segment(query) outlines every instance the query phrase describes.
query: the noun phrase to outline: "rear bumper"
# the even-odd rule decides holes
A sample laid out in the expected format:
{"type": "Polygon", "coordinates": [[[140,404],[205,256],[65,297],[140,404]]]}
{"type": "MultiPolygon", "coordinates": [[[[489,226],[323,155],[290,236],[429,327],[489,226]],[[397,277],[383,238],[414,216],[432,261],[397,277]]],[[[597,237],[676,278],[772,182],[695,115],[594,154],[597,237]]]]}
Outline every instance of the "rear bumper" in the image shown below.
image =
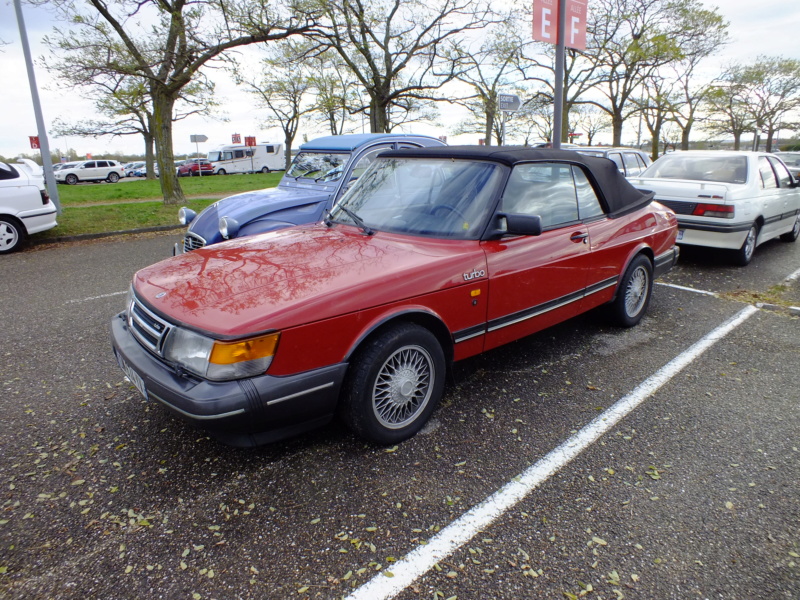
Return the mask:
{"type": "Polygon", "coordinates": [[[129,332],[124,318],[121,313],[112,319],[111,342],[119,365],[132,381],[138,377],[148,399],[158,401],[174,414],[198,428],[206,431],[221,442],[235,446],[253,446],[280,440],[325,425],[334,415],[340,388],[348,365],[343,363],[287,377],[276,377],[265,375],[239,380],[220,382],[209,381],[179,373],[144,349],[129,332]]]}
{"type": "Polygon", "coordinates": [[[655,279],[666,273],[670,270],[677,264],[680,253],[680,250],[678,246],[674,246],[669,250],[656,257],[654,263],[654,279],[655,279]]]}
{"type": "Polygon", "coordinates": [[[679,217],[678,222],[679,233],[677,243],[688,245],[695,245],[716,248],[737,250],[743,245],[752,222],[727,224],[703,223],[683,219],[679,217]]]}

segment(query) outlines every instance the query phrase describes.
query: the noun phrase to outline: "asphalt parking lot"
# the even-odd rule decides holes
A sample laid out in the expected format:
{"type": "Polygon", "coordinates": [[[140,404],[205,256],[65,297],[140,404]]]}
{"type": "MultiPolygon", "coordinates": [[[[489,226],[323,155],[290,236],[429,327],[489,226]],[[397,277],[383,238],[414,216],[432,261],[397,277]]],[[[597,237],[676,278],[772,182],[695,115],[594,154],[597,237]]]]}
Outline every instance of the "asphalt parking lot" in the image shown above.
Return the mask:
{"type": "Polygon", "coordinates": [[[630,331],[609,327],[600,313],[592,313],[460,364],[443,402],[422,434],[393,448],[365,445],[337,424],[290,441],[249,450],[224,447],[140,397],[115,364],[108,339],[109,321],[120,309],[133,272],[170,254],[175,233],[119,237],[85,243],[44,246],[0,258],[0,404],[4,417],[0,437],[0,596],[11,598],[254,598],[519,600],[524,598],[655,599],[800,599],[800,316],[800,244],[771,242],[758,249],[749,268],[731,267],[722,256],[683,251],[679,266],[657,283],[647,317],[630,331]]]}

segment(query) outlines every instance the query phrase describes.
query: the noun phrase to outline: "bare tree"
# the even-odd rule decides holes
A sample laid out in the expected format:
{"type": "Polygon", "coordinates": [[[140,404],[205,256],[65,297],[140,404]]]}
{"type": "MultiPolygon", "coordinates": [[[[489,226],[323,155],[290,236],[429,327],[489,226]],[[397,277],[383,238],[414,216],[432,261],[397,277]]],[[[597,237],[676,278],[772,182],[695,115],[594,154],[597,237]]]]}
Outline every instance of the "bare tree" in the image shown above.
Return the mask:
{"type": "Polygon", "coordinates": [[[708,115],[704,122],[704,128],[713,135],[731,135],[734,139],[734,150],[741,150],[741,139],[744,132],[753,130],[754,124],[746,87],[738,81],[735,73],[739,67],[730,67],[717,83],[710,88],[706,96],[708,115]]]}
{"type": "MultiPolygon", "coordinates": [[[[146,81],[141,78],[119,75],[95,81],[85,87],[87,98],[93,98],[96,111],[104,119],[85,119],[73,123],[60,118],[55,120],[54,129],[55,135],[88,137],[141,135],[144,141],[147,179],[155,179],[155,143],[153,131],[153,112],[146,81]]],[[[214,85],[203,77],[199,77],[183,89],[179,101],[176,105],[173,120],[178,121],[196,114],[210,115],[217,104],[213,97],[214,85]]],[[[69,81],[69,77],[65,76],[62,80],[69,81]]]]}
{"type": "Polygon", "coordinates": [[[575,106],[572,112],[571,122],[575,124],[573,131],[579,131],[586,134],[586,144],[592,147],[595,137],[600,133],[606,131],[611,128],[611,122],[608,115],[594,106],[584,105],[575,106]]]}
{"type": "Polygon", "coordinates": [[[454,40],[466,32],[486,26],[490,14],[486,0],[376,0],[368,3],[363,0],[318,0],[327,22],[319,41],[334,49],[359,82],[369,98],[370,132],[388,132],[400,122],[410,120],[409,111],[430,107],[429,103],[441,99],[436,93],[444,84],[454,79],[462,70],[460,57],[451,52],[454,40]]]}
{"type": "Polygon", "coordinates": [[[173,165],[172,126],[176,101],[202,68],[218,60],[226,51],[249,44],[284,39],[292,35],[310,32],[314,26],[314,13],[306,11],[301,18],[297,5],[270,2],[266,0],[218,0],[202,3],[184,0],[86,0],[87,9],[70,0],[49,0],[48,5],[54,7],[69,27],[55,29],[53,36],[45,39],[56,58],[69,65],[77,79],[88,84],[122,75],[146,79],[153,112],[152,129],[160,172],[160,180],[165,204],[177,204],[185,199],[173,165]]]}
{"type": "Polygon", "coordinates": [[[695,0],[596,0],[591,6],[588,28],[590,33],[585,56],[597,66],[593,73],[596,84],[594,88],[605,96],[605,102],[595,102],[596,106],[609,113],[612,121],[613,141],[615,145],[621,144],[623,123],[638,111],[638,106],[631,101],[644,81],[665,65],[681,60],[690,52],[706,47],[704,40],[714,31],[728,26],[716,10],[706,10],[699,7],[695,0]]]}
{"type": "Polygon", "coordinates": [[[491,145],[493,134],[497,134],[498,143],[502,143],[502,116],[499,110],[498,96],[503,93],[507,93],[516,88],[522,78],[517,68],[526,42],[516,32],[511,16],[492,30],[477,44],[477,49],[471,50],[468,43],[460,44],[453,50],[460,56],[463,70],[456,75],[456,79],[468,85],[475,94],[465,99],[459,99],[454,102],[466,107],[472,117],[459,128],[462,132],[482,130],[485,145],[491,145]]]}
{"type": "Polygon", "coordinates": [[[297,48],[290,43],[282,43],[276,47],[270,56],[263,61],[261,74],[255,77],[248,77],[239,70],[235,72],[237,83],[244,85],[248,92],[257,97],[260,105],[269,110],[265,122],[268,126],[278,125],[284,133],[285,160],[285,170],[288,170],[291,162],[291,151],[302,116],[314,109],[307,100],[312,84],[308,76],[298,64],[297,48]]]}

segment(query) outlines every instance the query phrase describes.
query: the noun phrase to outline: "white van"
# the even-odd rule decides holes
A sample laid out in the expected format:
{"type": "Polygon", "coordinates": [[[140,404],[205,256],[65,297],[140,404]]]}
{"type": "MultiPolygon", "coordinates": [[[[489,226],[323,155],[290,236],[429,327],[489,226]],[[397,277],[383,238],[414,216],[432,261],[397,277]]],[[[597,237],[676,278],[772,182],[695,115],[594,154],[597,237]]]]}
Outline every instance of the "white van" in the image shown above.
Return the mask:
{"type": "Polygon", "coordinates": [[[285,170],[285,154],[283,144],[262,143],[254,146],[236,145],[230,145],[222,146],[208,153],[207,159],[214,166],[214,174],[222,175],[234,173],[253,173],[258,172],[267,173],[278,170],[285,170]]]}

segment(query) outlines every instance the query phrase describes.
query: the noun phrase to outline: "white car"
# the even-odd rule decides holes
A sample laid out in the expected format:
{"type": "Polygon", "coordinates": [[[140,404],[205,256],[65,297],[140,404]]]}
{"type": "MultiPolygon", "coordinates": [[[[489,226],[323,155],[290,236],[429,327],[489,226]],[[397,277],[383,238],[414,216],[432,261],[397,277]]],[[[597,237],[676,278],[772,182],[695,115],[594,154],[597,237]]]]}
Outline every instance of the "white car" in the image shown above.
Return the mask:
{"type": "Polygon", "coordinates": [[[113,160],[89,160],[78,163],[70,168],[63,168],[55,172],[55,178],[58,183],[65,183],[74,185],[82,181],[106,181],[110,183],[114,183],[118,182],[120,178],[124,176],[124,170],[121,164],[113,160]]]}
{"type": "Polygon", "coordinates": [[[0,254],[10,253],[22,247],[30,234],[36,233],[56,227],[56,208],[46,191],[40,167],[32,168],[26,164],[9,164],[0,162],[0,254]]]}
{"type": "Polygon", "coordinates": [[[679,227],[677,242],[684,245],[694,245],[733,250],[734,263],[744,266],[749,264],[756,246],[777,237],[786,242],[795,242],[800,232],[800,185],[777,155],[759,152],[713,151],[682,151],[662,156],[637,178],[631,178],[631,183],[638,188],[654,191],[656,200],[672,209],[677,215],[679,227]]]}
{"type": "Polygon", "coordinates": [[[616,164],[620,172],[628,178],[638,176],[653,162],[645,152],[634,148],[608,147],[580,147],[573,150],[581,154],[608,158],[616,164]]]}

